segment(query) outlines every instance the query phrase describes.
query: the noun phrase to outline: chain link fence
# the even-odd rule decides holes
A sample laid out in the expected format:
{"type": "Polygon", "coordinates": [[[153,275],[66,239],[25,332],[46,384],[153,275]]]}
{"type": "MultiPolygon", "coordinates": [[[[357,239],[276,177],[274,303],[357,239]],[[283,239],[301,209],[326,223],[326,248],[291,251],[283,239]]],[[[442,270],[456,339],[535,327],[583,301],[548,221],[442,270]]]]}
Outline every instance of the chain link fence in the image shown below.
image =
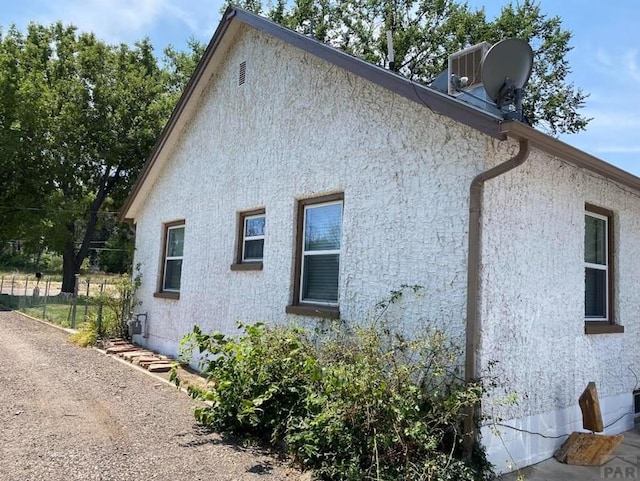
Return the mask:
{"type": "Polygon", "coordinates": [[[3,275],[0,279],[0,305],[23,312],[31,316],[74,329],[87,322],[96,322],[97,332],[126,336],[128,332],[125,323],[131,300],[123,286],[127,284],[120,279],[114,278],[81,278],[76,274],[74,293],[61,292],[62,283],[59,276],[43,276],[3,275]]]}

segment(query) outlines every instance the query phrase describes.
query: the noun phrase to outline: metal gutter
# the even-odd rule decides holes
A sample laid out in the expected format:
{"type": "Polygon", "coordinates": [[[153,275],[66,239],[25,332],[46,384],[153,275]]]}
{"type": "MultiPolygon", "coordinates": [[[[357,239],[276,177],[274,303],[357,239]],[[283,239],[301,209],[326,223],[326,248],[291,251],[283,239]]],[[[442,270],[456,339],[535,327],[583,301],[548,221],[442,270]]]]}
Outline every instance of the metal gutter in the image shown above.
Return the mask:
{"type": "Polygon", "coordinates": [[[474,106],[467,104],[440,92],[352,56],[340,50],[286,28],[269,20],[237,7],[228,7],[204,54],[139,175],[120,213],[119,220],[125,220],[143,184],[148,181],[157,159],[178,127],[188,105],[205,80],[204,75],[218,48],[234,20],[254,28],[350,72],[399,95],[499,140],[504,140],[508,137],[519,139],[529,139],[532,146],[628,187],[640,191],[640,178],[633,175],[517,121],[505,121],[474,106]]]}
{"type": "MultiPolygon", "coordinates": [[[[492,168],[477,175],[472,181],[470,187],[468,239],[467,306],[466,327],[465,371],[465,381],[469,383],[478,380],[477,352],[480,327],[478,308],[479,298],[479,284],[481,249],[481,218],[483,203],[484,184],[488,181],[504,174],[523,164],[529,156],[530,150],[530,141],[524,138],[519,141],[520,147],[518,153],[508,160],[492,168]]],[[[474,420],[480,406],[479,404],[468,410],[464,425],[465,441],[465,453],[470,459],[474,442],[478,438],[474,420]]]]}
{"type": "Polygon", "coordinates": [[[608,163],[555,138],[538,131],[527,125],[517,121],[503,122],[500,126],[500,132],[507,136],[518,140],[529,139],[531,146],[543,151],[553,156],[595,173],[603,177],[614,181],[638,191],[640,191],[640,178],[634,175],[608,163]]]}

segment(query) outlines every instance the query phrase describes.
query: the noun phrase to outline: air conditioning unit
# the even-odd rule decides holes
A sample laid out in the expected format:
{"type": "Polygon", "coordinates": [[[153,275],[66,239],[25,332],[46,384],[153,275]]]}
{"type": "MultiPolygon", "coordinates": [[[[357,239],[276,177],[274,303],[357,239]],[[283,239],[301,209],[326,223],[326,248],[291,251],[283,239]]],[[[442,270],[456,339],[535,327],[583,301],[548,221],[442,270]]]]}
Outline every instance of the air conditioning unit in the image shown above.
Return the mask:
{"type": "Polygon", "coordinates": [[[485,41],[450,55],[448,61],[448,69],[449,81],[448,94],[455,95],[459,93],[452,85],[450,80],[452,75],[456,75],[459,77],[465,77],[469,80],[464,87],[464,90],[468,90],[482,83],[481,76],[481,64],[483,59],[491,44],[485,41]]]}

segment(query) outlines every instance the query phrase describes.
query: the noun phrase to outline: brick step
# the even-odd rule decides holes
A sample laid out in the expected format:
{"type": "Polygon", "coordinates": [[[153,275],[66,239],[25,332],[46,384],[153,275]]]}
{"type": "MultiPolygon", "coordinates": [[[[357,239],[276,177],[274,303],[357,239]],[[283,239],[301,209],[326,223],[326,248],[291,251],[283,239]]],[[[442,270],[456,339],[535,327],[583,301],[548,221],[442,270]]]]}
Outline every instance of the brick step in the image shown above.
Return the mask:
{"type": "Polygon", "coordinates": [[[118,353],[118,357],[119,356],[128,361],[132,362],[136,357],[147,356],[152,356],[155,354],[151,351],[145,350],[139,350],[139,348],[137,348],[137,350],[125,352],[118,353]]]}
{"type": "Polygon", "coordinates": [[[142,367],[152,372],[166,372],[170,371],[174,361],[174,357],[154,353],[154,352],[143,348],[121,339],[114,339],[105,343],[106,353],[110,355],[117,355],[125,360],[142,367]]]}
{"type": "Polygon", "coordinates": [[[106,349],[106,353],[109,354],[116,354],[135,351],[139,350],[139,348],[135,346],[128,344],[130,345],[122,345],[110,347],[106,349]]]}
{"type": "Polygon", "coordinates": [[[171,370],[172,366],[172,364],[167,362],[155,362],[150,364],[146,369],[150,372],[167,372],[171,370]]]}

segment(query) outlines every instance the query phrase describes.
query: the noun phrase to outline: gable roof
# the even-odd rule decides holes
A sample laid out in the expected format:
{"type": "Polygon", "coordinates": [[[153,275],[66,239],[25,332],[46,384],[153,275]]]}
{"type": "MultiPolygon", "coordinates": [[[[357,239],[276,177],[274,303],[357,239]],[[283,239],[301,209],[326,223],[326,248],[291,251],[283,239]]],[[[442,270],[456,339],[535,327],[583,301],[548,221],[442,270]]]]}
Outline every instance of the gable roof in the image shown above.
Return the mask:
{"type": "Polygon", "coordinates": [[[499,140],[505,140],[510,137],[516,139],[528,139],[534,147],[634,189],[640,191],[640,178],[517,121],[505,121],[501,118],[465,102],[350,55],[340,50],[291,30],[262,17],[237,7],[229,6],[225,12],[221,21],[167,123],[163,129],[132,190],[120,212],[120,220],[131,220],[131,213],[140,201],[138,197],[144,186],[152,184],[168,157],[166,146],[176,141],[184,126],[195,110],[197,101],[207,84],[227,46],[231,43],[235,33],[241,24],[247,25],[311,54],[408,99],[499,140]]]}

